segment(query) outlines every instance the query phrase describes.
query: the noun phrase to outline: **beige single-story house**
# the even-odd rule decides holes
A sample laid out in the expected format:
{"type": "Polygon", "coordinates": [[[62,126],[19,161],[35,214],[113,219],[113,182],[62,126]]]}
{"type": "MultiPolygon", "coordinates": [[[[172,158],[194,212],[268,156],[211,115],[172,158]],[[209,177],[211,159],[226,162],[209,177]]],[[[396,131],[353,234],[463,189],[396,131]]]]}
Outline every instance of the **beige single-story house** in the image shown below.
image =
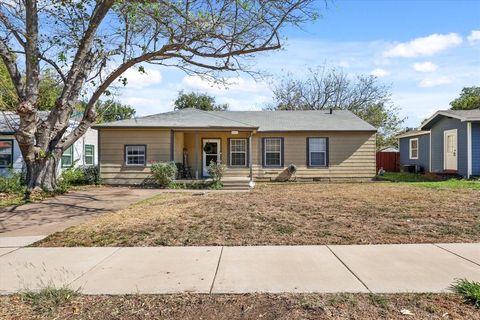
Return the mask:
{"type": "Polygon", "coordinates": [[[227,167],[225,177],[249,178],[250,181],[264,181],[292,179],[312,181],[327,180],[362,180],[374,178],[376,172],[375,141],[377,129],[347,110],[301,111],[203,111],[195,109],[185,109],[97,125],[99,141],[99,162],[102,181],[107,184],[143,184],[151,177],[150,166],[152,162],[174,161],[184,168],[184,179],[199,179],[208,178],[208,166],[211,161],[224,163],[227,167]]]}

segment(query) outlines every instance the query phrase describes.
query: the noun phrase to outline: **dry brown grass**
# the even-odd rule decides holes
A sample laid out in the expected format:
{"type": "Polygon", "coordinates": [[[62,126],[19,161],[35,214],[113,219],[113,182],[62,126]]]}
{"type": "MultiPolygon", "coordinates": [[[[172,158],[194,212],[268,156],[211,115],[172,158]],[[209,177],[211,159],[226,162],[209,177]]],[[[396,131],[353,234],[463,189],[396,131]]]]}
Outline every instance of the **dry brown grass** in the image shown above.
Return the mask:
{"type": "Polygon", "coordinates": [[[278,294],[210,295],[142,295],[120,296],[79,296],[51,310],[36,309],[33,305],[18,295],[0,297],[0,319],[100,319],[104,320],[117,319],[226,319],[230,320],[245,319],[346,319],[480,319],[480,312],[470,305],[465,304],[458,296],[451,294],[391,294],[385,295],[351,294],[278,294]],[[407,310],[413,315],[401,314],[407,310]]]}
{"type": "Polygon", "coordinates": [[[169,245],[282,245],[411,243],[448,242],[480,242],[480,191],[464,189],[427,189],[405,184],[383,183],[361,183],[335,184],[320,184],[262,185],[250,193],[211,193],[204,195],[193,193],[164,194],[144,201],[121,211],[96,218],[87,223],[53,235],[41,242],[39,246],[146,246],[169,245]]]}

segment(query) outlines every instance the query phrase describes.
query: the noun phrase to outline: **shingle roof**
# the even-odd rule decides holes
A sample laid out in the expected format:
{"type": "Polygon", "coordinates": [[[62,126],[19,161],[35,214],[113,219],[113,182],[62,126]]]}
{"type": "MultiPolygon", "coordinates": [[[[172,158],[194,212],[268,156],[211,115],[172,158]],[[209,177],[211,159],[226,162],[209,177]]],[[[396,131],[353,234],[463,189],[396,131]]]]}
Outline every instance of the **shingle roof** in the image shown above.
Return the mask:
{"type": "Polygon", "coordinates": [[[260,131],[377,131],[375,128],[349,111],[343,110],[334,110],[332,114],[325,110],[319,111],[203,111],[195,109],[185,109],[175,111],[131,119],[118,121],[97,125],[94,128],[146,127],[151,128],[155,127],[162,128],[223,128],[256,129],[260,131]]]}
{"type": "Polygon", "coordinates": [[[422,123],[421,129],[430,129],[433,124],[437,122],[438,117],[441,116],[450,117],[458,119],[461,121],[480,121],[480,109],[474,109],[472,110],[439,110],[432,116],[422,123]]]}
{"type": "MultiPolygon", "coordinates": [[[[14,134],[18,128],[20,121],[18,114],[11,112],[0,112],[0,134],[14,134]]],[[[49,111],[39,111],[38,114],[41,119],[47,119],[48,115],[49,115],[49,111]]],[[[77,120],[72,116],[70,121],[70,125],[73,125],[73,123],[78,122],[78,116],[76,116],[77,120]]]]}
{"type": "Polygon", "coordinates": [[[430,131],[426,130],[411,130],[400,134],[395,137],[398,138],[403,138],[417,136],[421,135],[430,134],[430,131]]]}

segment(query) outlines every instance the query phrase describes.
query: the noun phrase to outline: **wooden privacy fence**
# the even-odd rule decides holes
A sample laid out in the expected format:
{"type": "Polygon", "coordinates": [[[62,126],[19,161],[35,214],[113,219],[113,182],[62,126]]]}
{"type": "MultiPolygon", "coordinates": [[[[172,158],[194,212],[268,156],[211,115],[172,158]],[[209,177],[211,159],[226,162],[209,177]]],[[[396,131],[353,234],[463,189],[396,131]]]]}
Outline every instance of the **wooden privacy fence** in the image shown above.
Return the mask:
{"type": "Polygon", "coordinates": [[[399,172],[400,170],[400,153],[398,152],[377,152],[376,155],[376,159],[377,173],[379,169],[383,167],[384,171],[395,172],[399,172]]]}

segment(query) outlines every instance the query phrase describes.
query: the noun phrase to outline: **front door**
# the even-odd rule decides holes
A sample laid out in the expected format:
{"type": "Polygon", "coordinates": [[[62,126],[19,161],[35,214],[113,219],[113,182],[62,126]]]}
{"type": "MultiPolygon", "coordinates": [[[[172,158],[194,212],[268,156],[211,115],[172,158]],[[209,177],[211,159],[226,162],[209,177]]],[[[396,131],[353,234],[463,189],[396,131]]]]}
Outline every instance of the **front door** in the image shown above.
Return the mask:
{"type": "Polygon", "coordinates": [[[204,139],[203,142],[203,174],[204,178],[209,176],[208,170],[208,166],[212,161],[216,163],[220,161],[221,157],[221,152],[220,148],[221,140],[219,139],[204,139]]]}
{"type": "Polygon", "coordinates": [[[458,164],[457,159],[457,129],[447,130],[444,133],[444,170],[452,170],[456,171],[458,169],[457,164],[458,164]]]}

